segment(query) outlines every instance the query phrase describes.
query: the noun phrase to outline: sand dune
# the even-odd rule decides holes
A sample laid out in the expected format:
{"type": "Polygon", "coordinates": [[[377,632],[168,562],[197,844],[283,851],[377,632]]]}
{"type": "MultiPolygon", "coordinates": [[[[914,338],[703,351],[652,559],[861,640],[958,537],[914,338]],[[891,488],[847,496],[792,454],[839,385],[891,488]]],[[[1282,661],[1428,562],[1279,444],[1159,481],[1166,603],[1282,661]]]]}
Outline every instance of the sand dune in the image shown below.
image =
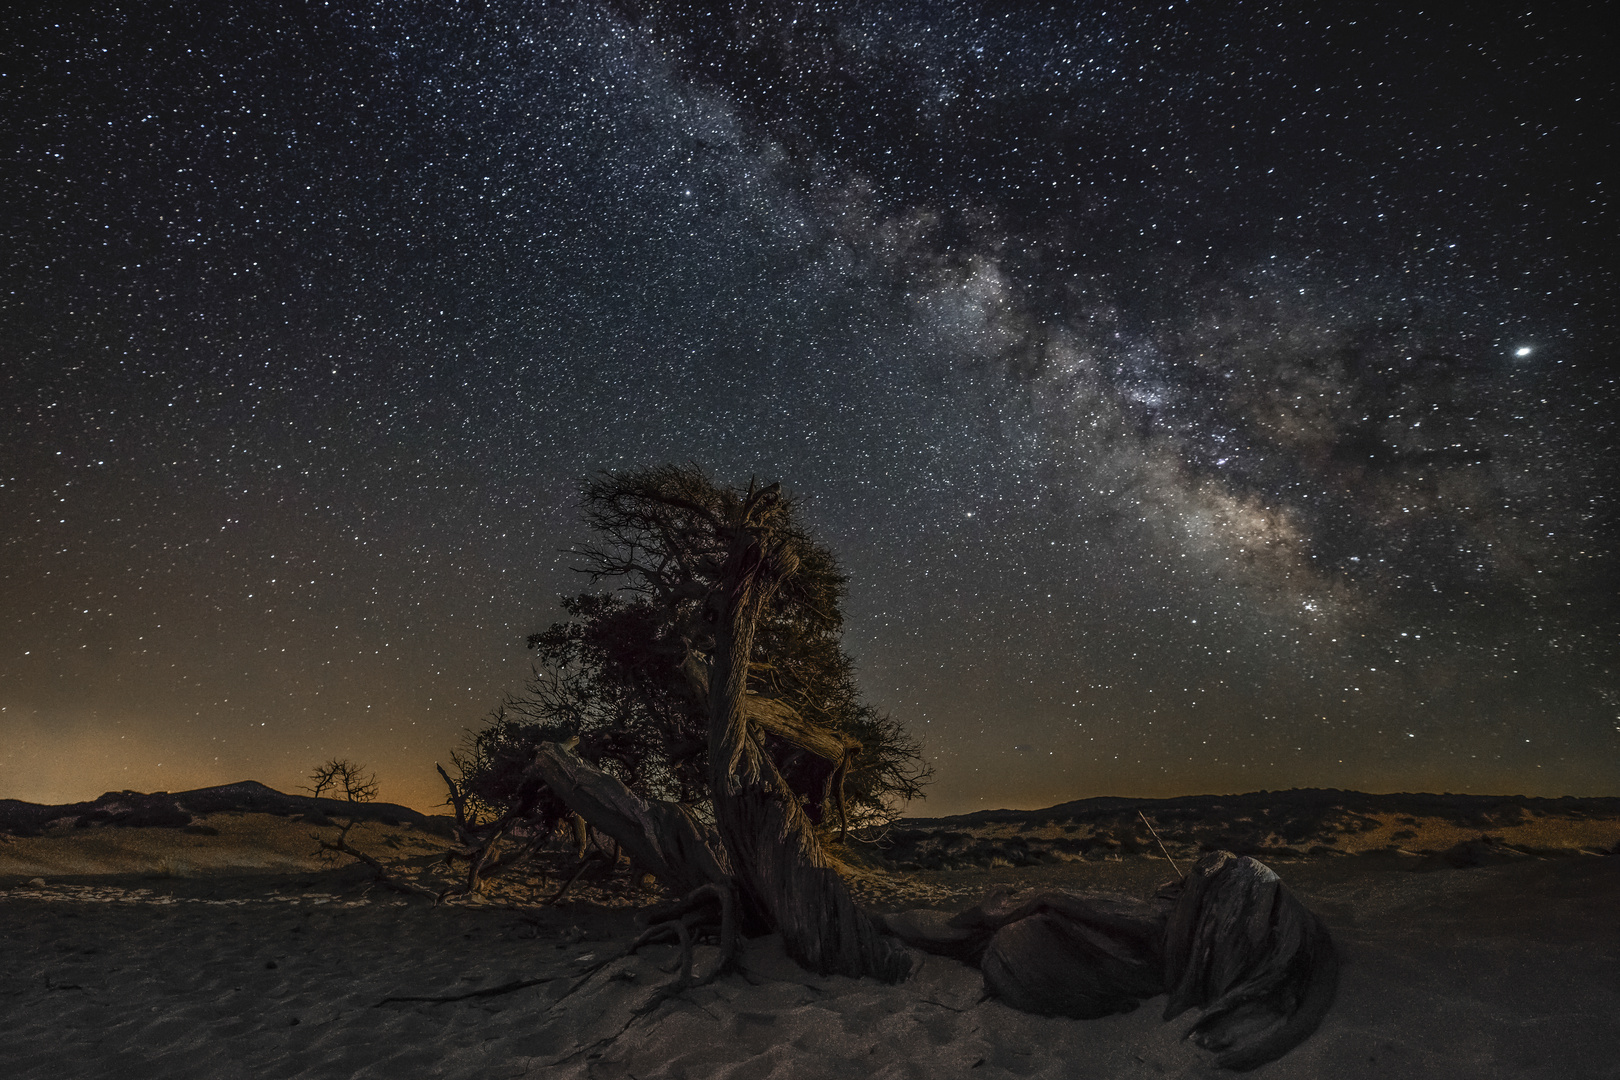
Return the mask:
{"type": "Polygon", "coordinates": [[[1377,795],[1317,789],[1224,796],[1195,796],[1161,800],[1091,799],[1036,811],[990,811],[956,817],[902,822],[887,840],[886,859],[901,870],[954,869],[970,866],[1025,865],[1159,853],[1161,842],[1173,858],[1191,860],[1201,850],[1221,848],[1279,864],[1309,856],[1379,853],[1440,856],[1460,845],[1486,844],[1492,851],[1456,852],[1447,862],[1568,854],[1611,852],[1620,842],[1620,798],[1560,799],[1412,794],[1377,795]]]}
{"type": "MultiPolygon", "coordinates": [[[[317,836],[334,837],[337,828],[296,818],[234,811],[208,815],[201,824],[180,828],[58,828],[38,837],[12,837],[0,842],[0,875],[50,878],[119,875],[135,875],[183,878],[201,876],[308,873],[331,869],[332,860],[320,858],[317,836]]],[[[443,852],[444,840],[438,836],[415,828],[366,823],[358,827],[355,838],[389,859],[434,856],[443,852]]]]}
{"type": "MultiPolygon", "coordinates": [[[[0,1061],[13,1077],[807,1077],[1206,1077],[1216,1074],[1207,1056],[1179,1038],[1193,1018],[1162,1024],[1157,999],[1133,1013],[1090,1022],[1029,1017],[983,998],[978,971],[932,956],[900,987],[808,974],[787,960],[773,937],[747,943],[740,972],[636,1014],[669,978],[675,949],[655,946],[579,979],[579,971],[620,951],[636,931],[624,883],[589,886],[563,907],[533,906],[534,882],[511,884],[495,903],[435,907],[369,886],[367,871],[313,860],[310,823],[266,815],[215,813],[203,822],[215,835],[170,829],[75,829],[1,841],[0,1061]],[[383,1001],[391,997],[461,997],[452,1001],[383,1001]]],[[[1345,961],[1338,1002],[1314,1037],[1257,1077],[1620,1077],[1620,857],[1523,855],[1467,870],[1439,861],[1427,873],[1381,848],[1368,855],[1303,857],[1278,866],[1295,893],[1326,918],[1345,961]]],[[[1143,892],[1168,874],[1164,859],[1109,851],[1102,858],[870,876],[862,891],[880,905],[957,907],[997,881],[1143,892]]],[[[421,874],[439,839],[410,826],[361,825],[354,838],[421,874]]],[[[1449,833],[1419,838],[1436,851],[1449,833]]]]}

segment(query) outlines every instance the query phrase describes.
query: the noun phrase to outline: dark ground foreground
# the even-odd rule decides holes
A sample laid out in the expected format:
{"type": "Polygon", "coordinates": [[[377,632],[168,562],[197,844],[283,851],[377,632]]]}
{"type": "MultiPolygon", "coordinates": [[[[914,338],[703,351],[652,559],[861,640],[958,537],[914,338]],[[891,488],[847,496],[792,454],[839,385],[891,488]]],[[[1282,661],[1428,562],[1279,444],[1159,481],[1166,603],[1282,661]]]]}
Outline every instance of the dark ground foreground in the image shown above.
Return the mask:
{"type": "MultiPolygon", "coordinates": [[[[635,931],[629,909],[581,903],[554,908],[438,907],[366,887],[365,875],[355,868],[294,875],[62,876],[39,886],[0,875],[0,1073],[14,1078],[503,1077],[1201,1077],[1220,1075],[1205,1054],[1179,1038],[1194,1017],[1161,1023],[1159,998],[1134,1013],[1092,1021],[1034,1018],[981,998],[978,972],[932,957],[900,987],[807,974],[785,960],[772,938],[749,943],[742,972],[634,1015],[669,978],[672,946],[610,964],[569,994],[578,971],[625,944],[635,931]],[[382,1002],[389,996],[447,997],[539,979],[523,989],[453,1001],[382,1002]]],[[[1339,998],[1318,1033],[1286,1057],[1249,1075],[1265,1077],[1620,1078],[1620,856],[1533,857],[1463,869],[1390,853],[1298,858],[1276,866],[1292,890],[1326,919],[1344,960],[1339,998]]],[[[956,910],[996,883],[1101,889],[1145,895],[1169,874],[1163,859],[1128,855],[1107,860],[912,872],[868,894],[884,907],[935,906],[956,910]]]]}

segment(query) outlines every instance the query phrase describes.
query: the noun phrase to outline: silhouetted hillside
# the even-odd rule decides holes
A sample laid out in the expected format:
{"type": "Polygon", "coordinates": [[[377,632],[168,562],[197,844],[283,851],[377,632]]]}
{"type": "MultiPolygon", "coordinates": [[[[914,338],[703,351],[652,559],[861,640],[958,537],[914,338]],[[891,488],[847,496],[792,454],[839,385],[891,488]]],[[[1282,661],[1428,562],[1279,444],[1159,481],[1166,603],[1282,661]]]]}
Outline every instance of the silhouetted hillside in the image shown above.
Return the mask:
{"type": "Polygon", "coordinates": [[[1494,855],[1620,848],[1620,797],[1560,798],[1415,793],[1373,794],[1333,789],[1296,789],[1285,791],[1147,799],[1097,797],[1035,810],[992,810],[941,818],[901,820],[879,845],[884,860],[903,869],[1032,864],[1156,853],[1160,842],[1177,858],[1216,848],[1273,859],[1378,850],[1433,854],[1468,844],[1485,844],[1494,855]],[[1141,818],[1150,820],[1157,839],[1141,818]]]}
{"type": "Polygon", "coordinates": [[[408,824],[449,835],[449,819],[426,816],[412,809],[391,803],[363,803],[285,794],[254,780],[176,793],[107,792],[92,802],[46,805],[0,798],[0,831],[20,836],[37,835],[52,826],[92,827],[99,826],[181,828],[207,828],[198,819],[208,814],[229,811],[264,813],[281,816],[300,815],[313,823],[324,824],[334,817],[397,825],[408,824]]]}

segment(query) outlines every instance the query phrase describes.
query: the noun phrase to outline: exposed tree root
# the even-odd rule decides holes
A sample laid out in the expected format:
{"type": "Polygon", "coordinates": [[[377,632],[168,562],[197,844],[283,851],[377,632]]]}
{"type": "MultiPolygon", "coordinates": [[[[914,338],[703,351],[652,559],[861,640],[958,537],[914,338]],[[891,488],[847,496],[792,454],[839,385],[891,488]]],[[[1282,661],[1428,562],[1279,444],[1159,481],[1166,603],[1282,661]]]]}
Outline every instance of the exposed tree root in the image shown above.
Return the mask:
{"type": "Polygon", "coordinates": [[[645,1015],[666,1000],[687,990],[707,985],[722,974],[735,968],[738,937],[734,894],[729,886],[709,884],[699,887],[675,902],[649,911],[644,917],[657,920],[624,949],[597,962],[584,970],[576,982],[553,1002],[553,1007],[583,987],[598,972],[607,966],[630,956],[643,946],[675,935],[681,947],[680,976],[658,990],[634,1014],[645,1015]],[[713,968],[700,977],[693,977],[695,931],[715,927],[715,912],[702,910],[711,903],[719,905],[718,924],[721,954],[713,968]]]}
{"type": "Polygon", "coordinates": [[[708,883],[697,888],[675,903],[650,910],[647,914],[648,920],[659,920],[639,937],[626,953],[633,952],[652,932],[666,927],[673,928],[679,936],[682,949],[681,977],[664,990],[667,996],[693,987],[706,985],[735,966],[738,936],[735,895],[731,887],[708,883]],[[691,919],[711,902],[719,905],[720,956],[714,967],[700,979],[694,979],[692,973],[694,963],[691,932],[697,925],[712,924],[713,914],[708,912],[706,918],[691,919]]]}
{"type": "Polygon", "coordinates": [[[499,996],[554,981],[558,976],[548,976],[539,978],[516,980],[494,987],[454,995],[432,996],[389,996],[380,1000],[375,1007],[397,1002],[419,1002],[444,1003],[479,998],[499,996]]]}
{"type": "MultiPolygon", "coordinates": [[[[592,1052],[612,1045],[639,1019],[651,1009],[639,1009],[634,1011],[618,1031],[572,1051],[548,1063],[546,1068],[552,1068],[592,1052]]],[[[656,999],[662,1003],[663,998],[656,999]]]]}

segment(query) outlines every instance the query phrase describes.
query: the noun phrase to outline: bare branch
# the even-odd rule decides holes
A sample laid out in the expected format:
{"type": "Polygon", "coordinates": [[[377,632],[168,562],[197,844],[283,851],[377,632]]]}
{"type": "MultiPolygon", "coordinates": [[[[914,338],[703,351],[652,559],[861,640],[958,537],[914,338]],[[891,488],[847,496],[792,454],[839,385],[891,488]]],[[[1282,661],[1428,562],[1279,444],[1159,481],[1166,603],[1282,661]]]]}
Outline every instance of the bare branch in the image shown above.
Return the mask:
{"type": "Polygon", "coordinates": [[[329,841],[317,835],[312,834],[322,849],[347,855],[371,867],[378,883],[390,889],[409,895],[421,895],[429,897],[437,904],[442,897],[438,891],[424,887],[395,875],[377,859],[349,844],[346,838],[356,822],[350,821],[342,827],[335,841],[329,841]]]}
{"type": "Polygon", "coordinates": [[[375,774],[366,775],[365,766],[353,762],[348,759],[332,759],[313,770],[310,775],[311,785],[301,785],[316,798],[324,797],[327,792],[351,802],[374,802],[379,790],[375,774]]]}

